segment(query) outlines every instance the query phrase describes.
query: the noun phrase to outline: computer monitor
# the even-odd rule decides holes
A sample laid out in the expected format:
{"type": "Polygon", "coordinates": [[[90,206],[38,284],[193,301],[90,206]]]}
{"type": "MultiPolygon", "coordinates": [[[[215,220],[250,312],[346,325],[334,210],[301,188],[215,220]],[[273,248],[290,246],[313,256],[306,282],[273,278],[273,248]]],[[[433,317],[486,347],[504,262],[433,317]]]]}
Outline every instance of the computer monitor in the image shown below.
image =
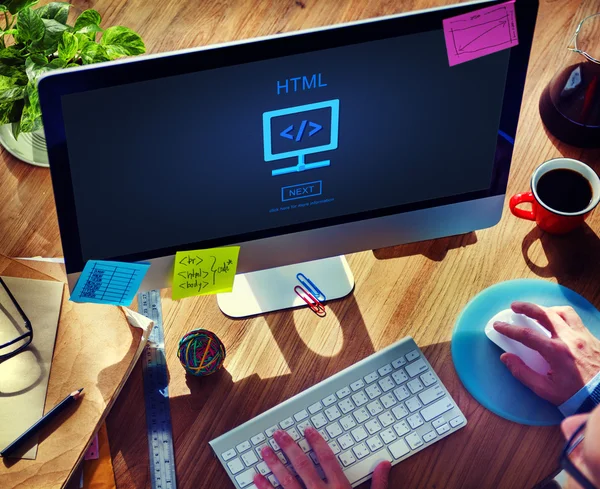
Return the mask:
{"type": "Polygon", "coordinates": [[[221,307],[234,316],[303,304],[293,291],[298,271],[312,279],[330,300],[350,291],[354,282],[344,259],[323,259],[371,249],[469,232],[494,225],[501,217],[537,10],[537,1],[518,0],[514,3],[482,1],[215,46],[129,59],[50,73],[40,81],[39,89],[62,242],[71,287],[89,259],[151,262],[142,290],[168,286],[176,251],[237,245],[241,247],[234,293],[218,297],[221,307]],[[476,24],[469,35],[461,29],[457,46],[447,46],[443,20],[476,11],[493,5],[490,30],[476,24]],[[513,45],[517,34],[518,45],[482,56],[484,43],[513,45]],[[469,61],[451,65],[449,56],[477,56],[469,61]]]}

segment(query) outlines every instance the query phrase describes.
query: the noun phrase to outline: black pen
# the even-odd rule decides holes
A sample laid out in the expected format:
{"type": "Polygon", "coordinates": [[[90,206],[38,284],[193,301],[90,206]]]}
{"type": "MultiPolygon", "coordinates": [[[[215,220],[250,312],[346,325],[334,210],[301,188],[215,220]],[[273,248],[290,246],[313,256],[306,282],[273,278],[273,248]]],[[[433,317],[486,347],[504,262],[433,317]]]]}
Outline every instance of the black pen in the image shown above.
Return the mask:
{"type": "Polygon", "coordinates": [[[0,453],[1,457],[10,457],[13,453],[17,452],[21,445],[34,435],[44,426],[69,405],[80,398],[83,388],[73,392],[48,412],[20,436],[3,450],[0,453]]]}

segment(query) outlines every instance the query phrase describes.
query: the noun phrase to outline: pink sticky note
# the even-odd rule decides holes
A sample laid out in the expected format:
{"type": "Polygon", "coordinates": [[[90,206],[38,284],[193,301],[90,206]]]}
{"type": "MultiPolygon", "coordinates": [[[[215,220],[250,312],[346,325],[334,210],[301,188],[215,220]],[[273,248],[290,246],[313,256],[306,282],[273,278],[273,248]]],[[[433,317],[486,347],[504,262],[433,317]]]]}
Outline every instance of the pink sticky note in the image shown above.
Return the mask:
{"type": "Polygon", "coordinates": [[[444,20],[443,26],[450,67],[505,49],[518,45],[518,36],[515,17],[514,0],[502,4],[488,7],[444,20]]]}
{"type": "Polygon", "coordinates": [[[98,435],[95,435],[95,436],[91,444],[85,454],[84,459],[87,460],[95,460],[99,458],[99,446],[98,435]]]}

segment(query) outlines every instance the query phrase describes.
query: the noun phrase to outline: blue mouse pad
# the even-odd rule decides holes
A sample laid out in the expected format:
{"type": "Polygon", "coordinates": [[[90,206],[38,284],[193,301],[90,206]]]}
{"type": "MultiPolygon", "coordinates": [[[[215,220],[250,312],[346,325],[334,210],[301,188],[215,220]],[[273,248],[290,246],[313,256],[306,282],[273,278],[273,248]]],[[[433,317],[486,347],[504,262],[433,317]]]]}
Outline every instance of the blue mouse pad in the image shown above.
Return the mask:
{"type": "Polygon", "coordinates": [[[560,423],[563,417],[557,407],[540,398],[517,380],[512,375],[499,358],[503,351],[488,339],[483,329],[491,317],[503,309],[508,309],[513,301],[523,301],[535,303],[544,306],[554,306],[569,305],[574,308],[592,334],[600,338],[600,312],[589,302],[580,295],[566,287],[543,280],[531,279],[519,279],[499,283],[484,290],[470,301],[460,315],[453,331],[451,346],[452,358],[460,380],[473,397],[485,407],[500,416],[509,420],[528,425],[555,425],[560,423]]]}

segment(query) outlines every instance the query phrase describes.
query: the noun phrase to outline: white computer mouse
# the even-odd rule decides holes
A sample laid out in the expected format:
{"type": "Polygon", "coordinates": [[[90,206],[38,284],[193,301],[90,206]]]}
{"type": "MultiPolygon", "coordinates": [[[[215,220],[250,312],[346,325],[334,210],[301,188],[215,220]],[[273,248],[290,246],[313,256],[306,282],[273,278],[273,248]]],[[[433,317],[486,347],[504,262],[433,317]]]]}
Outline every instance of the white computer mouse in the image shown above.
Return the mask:
{"type": "Polygon", "coordinates": [[[541,374],[546,374],[550,371],[550,367],[547,361],[536,351],[498,332],[493,328],[493,324],[498,321],[507,323],[511,325],[516,325],[536,330],[551,338],[551,333],[542,326],[536,321],[522,314],[515,313],[510,309],[505,309],[498,313],[489,320],[485,327],[485,333],[490,340],[506,352],[515,354],[527,365],[535,371],[541,374]]]}

